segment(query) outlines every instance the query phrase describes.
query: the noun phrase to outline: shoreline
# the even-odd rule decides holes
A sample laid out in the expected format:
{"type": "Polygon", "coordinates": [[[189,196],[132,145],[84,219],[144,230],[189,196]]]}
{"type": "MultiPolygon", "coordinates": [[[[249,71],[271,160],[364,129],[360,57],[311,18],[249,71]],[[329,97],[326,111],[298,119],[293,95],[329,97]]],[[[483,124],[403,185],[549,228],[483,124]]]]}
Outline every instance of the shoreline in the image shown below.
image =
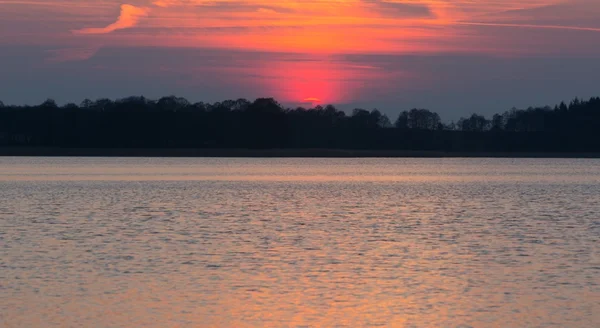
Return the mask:
{"type": "Polygon", "coordinates": [[[136,157],[222,157],[271,158],[369,158],[507,158],[600,158],[600,153],[572,152],[462,152],[426,151],[396,150],[357,150],[335,149],[206,149],[184,148],[60,148],[38,147],[0,147],[0,156],[5,157],[136,157]]]}

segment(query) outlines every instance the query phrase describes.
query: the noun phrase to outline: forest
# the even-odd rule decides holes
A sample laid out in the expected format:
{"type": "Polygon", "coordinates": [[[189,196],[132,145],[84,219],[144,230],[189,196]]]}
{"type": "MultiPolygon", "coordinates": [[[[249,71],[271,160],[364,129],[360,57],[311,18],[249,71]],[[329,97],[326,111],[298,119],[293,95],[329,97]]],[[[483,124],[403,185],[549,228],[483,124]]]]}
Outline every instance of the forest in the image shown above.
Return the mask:
{"type": "Polygon", "coordinates": [[[600,96],[583,101],[578,99],[551,107],[532,107],[525,109],[512,109],[488,118],[482,115],[474,114],[454,122],[443,123],[438,114],[429,110],[416,108],[400,112],[398,117],[391,119],[377,110],[355,109],[349,114],[330,105],[311,108],[285,108],[272,98],[261,98],[251,101],[241,99],[212,103],[192,103],[183,98],[172,96],[154,100],[139,96],[115,100],[105,99],[85,100],[80,104],[57,105],[55,101],[48,100],[37,106],[20,106],[0,104],[0,147],[111,148],[148,148],[251,149],[323,149],[432,151],[455,152],[600,152],[600,96]]]}

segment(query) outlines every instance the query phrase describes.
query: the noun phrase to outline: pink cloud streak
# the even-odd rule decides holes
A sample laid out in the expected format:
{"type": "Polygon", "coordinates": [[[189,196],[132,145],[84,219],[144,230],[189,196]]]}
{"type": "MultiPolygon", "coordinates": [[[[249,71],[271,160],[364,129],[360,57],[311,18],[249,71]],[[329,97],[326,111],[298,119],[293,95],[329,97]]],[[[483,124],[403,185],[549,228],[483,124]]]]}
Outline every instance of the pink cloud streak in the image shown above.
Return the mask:
{"type": "Polygon", "coordinates": [[[104,34],[112,32],[117,30],[130,28],[136,26],[141,18],[147,16],[151,10],[148,8],[137,7],[132,5],[127,4],[123,4],[121,7],[121,12],[116,22],[102,28],[86,28],[78,30],[73,31],[73,33],[78,34],[104,34]]]}

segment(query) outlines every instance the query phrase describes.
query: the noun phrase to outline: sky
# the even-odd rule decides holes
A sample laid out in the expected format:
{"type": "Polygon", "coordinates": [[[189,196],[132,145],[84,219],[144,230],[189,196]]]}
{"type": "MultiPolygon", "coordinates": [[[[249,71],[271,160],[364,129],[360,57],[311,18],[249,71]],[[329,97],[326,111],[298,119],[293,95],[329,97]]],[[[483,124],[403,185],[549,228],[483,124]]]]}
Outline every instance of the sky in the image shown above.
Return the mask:
{"type": "Polygon", "coordinates": [[[194,101],[214,102],[227,99],[273,97],[290,107],[332,103],[345,110],[360,107],[368,109],[377,108],[391,116],[415,107],[437,111],[446,121],[477,112],[489,115],[515,107],[522,108],[532,105],[552,105],[562,100],[599,96],[600,44],[600,0],[246,0],[130,0],[0,0],[0,100],[9,104],[37,104],[50,97],[60,103],[79,102],[86,98],[117,98],[135,95],[155,98],[176,94],[194,101]]]}

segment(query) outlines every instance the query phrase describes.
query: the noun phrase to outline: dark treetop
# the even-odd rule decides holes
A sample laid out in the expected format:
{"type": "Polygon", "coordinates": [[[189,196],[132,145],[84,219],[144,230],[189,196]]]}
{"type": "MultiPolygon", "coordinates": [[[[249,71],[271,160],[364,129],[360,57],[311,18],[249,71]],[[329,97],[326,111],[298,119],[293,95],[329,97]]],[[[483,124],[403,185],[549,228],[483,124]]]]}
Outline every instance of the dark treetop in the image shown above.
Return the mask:
{"type": "Polygon", "coordinates": [[[587,152],[600,152],[600,98],[593,98],[587,101],[574,100],[569,104],[562,103],[554,107],[542,107],[510,110],[489,119],[477,114],[448,124],[442,123],[438,114],[424,109],[414,109],[402,112],[394,122],[377,110],[355,109],[350,116],[330,105],[325,107],[285,109],[272,98],[262,98],[251,102],[244,99],[223,101],[212,104],[200,103],[193,104],[182,98],[171,96],[155,101],[140,97],[131,97],[114,101],[106,99],[59,106],[50,99],[37,106],[8,106],[0,102],[0,146],[5,149],[14,147],[99,148],[140,148],[273,149],[413,150],[418,151],[471,152],[559,152],[564,153],[587,152]]]}

